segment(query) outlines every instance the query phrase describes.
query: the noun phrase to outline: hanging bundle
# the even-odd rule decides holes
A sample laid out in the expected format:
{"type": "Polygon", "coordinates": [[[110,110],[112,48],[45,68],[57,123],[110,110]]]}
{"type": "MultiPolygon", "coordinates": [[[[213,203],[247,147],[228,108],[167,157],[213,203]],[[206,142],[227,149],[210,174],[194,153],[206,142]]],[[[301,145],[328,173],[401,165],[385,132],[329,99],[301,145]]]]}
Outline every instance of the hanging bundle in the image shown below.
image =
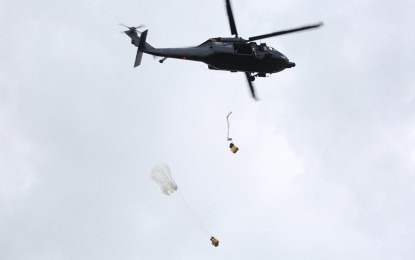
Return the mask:
{"type": "Polygon", "coordinates": [[[193,219],[193,220],[206,235],[211,237],[210,239],[213,246],[217,247],[219,244],[219,240],[212,236],[205,227],[190,207],[186,200],[184,198],[179,191],[177,185],[170,172],[169,166],[165,164],[158,164],[153,167],[150,173],[151,179],[155,181],[160,187],[162,191],[165,195],[170,195],[174,193],[178,195],[178,197],[183,205],[187,208],[188,212],[193,219]]]}
{"type": "Polygon", "coordinates": [[[234,145],[232,138],[229,137],[229,128],[230,130],[229,121],[229,116],[230,116],[232,112],[231,112],[227,115],[226,120],[227,118],[227,126],[228,130],[227,135],[227,139],[230,143],[229,148],[230,146],[231,151],[235,154],[239,149],[236,145],[234,145]]]}
{"type": "Polygon", "coordinates": [[[218,241],[215,237],[212,236],[210,240],[211,240],[213,246],[218,247],[219,243],[219,239],[218,241]]]}

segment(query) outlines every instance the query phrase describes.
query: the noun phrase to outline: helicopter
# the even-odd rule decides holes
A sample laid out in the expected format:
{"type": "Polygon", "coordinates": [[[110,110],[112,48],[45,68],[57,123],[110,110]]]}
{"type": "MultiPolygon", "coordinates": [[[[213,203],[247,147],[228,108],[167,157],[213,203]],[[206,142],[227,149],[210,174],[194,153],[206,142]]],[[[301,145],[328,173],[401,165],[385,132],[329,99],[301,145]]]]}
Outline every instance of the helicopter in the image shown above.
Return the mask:
{"type": "Polygon", "coordinates": [[[263,39],[291,33],[321,27],[323,23],[319,23],[282,31],[250,37],[246,39],[239,37],[236,26],[231,6],[230,0],[226,0],[226,7],[231,33],[235,37],[218,37],[209,39],[197,46],[185,48],[155,48],[146,42],[148,30],[141,31],[137,30],[145,26],[130,27],[121,23],[119,24],[129,29],[123,32],[131,38],[131,43],[137,47],[137,52],[134,64],[134,68],[141,64],[143,52],[151,55],[162,57],[158,62],[163,63],[167,58],[171,58],[203,62],[212,70],[220,70],[234,72],[241,72],[245,73],[252,97],[257,100],[253,83],[256,77],[265,77],[273,73],[280,72],[288,68],[295,67],[295,63],[290,61],[287,57],[272,47],[262,43],[258,44],[254,41],[263,39]]]}

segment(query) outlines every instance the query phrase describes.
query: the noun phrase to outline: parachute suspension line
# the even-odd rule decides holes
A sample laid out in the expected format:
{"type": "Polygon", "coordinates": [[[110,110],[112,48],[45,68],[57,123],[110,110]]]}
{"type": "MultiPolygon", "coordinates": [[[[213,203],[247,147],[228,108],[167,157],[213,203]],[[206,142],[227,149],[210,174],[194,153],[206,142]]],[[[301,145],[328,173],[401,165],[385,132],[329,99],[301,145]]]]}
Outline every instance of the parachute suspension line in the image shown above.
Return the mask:
{"type": "Polygon", "coordinates": [[[189,205],[182,195],[179,191],[175,192],[178,194],[182,202],[187,209],[191,216],[193,220],[207,236],[212,237],[211,235],[206,228],[197,217],[190,207],[189,205]]]}
{"type": "Polygon", "coordinates": [[[232,138],[229,137],[230,126],[229,123],[229,117],[232,113],[232,111],[227,115],[226,120],[227,118],[227,139],[228,141],[232,141],[232,138]]]}

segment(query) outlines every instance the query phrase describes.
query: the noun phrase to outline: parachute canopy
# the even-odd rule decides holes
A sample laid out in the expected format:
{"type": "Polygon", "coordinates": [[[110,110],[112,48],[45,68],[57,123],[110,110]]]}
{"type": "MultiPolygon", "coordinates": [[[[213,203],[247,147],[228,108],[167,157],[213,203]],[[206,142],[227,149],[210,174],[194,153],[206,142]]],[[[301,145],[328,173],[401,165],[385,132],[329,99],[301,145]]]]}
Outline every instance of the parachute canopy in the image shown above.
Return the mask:
{"type": "Polygon", "coordinates": [[[150,175],[151,179],[155,181],[160,187],[165,195],[169,195],[175,192],[178,188],[178,187],[175,182],[171,175],[169,166],[164,164],[158,164],[153,167],[150,173],[150,175]]]}

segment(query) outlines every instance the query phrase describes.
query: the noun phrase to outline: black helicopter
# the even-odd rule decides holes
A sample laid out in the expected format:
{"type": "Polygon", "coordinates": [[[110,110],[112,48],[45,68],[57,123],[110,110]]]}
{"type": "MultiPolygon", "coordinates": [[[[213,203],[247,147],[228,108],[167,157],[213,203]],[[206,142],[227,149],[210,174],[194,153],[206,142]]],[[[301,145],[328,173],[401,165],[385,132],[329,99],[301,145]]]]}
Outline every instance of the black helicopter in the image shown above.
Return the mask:
{"type": "Polygon", "coordinates": [[[148,30],[141,32],[136,29],[143,28],[143,24],[137,27],[129,27],[123,24],[119,24],[128,28],[124,33],[131,38],[131,43],[138,47],[134,67],[140,66],[143,53],[164,57],[158,62],[162,63],[168,58],[173,58],[203,62],[207,64],[209,69],[216,70],[222,70],[234,72],[244,72],[246,76],[253,98],[256,99],[255,91],[252,83],[256,77],[265,77],[269,74],[276,73],[288,68],[294,67],[295,63],[289,61],[287,57],[273,48],[264,43],[258,44],[253,41],[281,35],[310,29],[320,27],[324,23],[320,23],[282,31],[250,37],[246,40],[238,36],[233,14],[230,3],[230,0],[226,0],[226,6],[231,32],[235,37],[227,38],[222,37],[212,38],[197,46],[188,48],[155,48],[146,42],[148,30]]]}

